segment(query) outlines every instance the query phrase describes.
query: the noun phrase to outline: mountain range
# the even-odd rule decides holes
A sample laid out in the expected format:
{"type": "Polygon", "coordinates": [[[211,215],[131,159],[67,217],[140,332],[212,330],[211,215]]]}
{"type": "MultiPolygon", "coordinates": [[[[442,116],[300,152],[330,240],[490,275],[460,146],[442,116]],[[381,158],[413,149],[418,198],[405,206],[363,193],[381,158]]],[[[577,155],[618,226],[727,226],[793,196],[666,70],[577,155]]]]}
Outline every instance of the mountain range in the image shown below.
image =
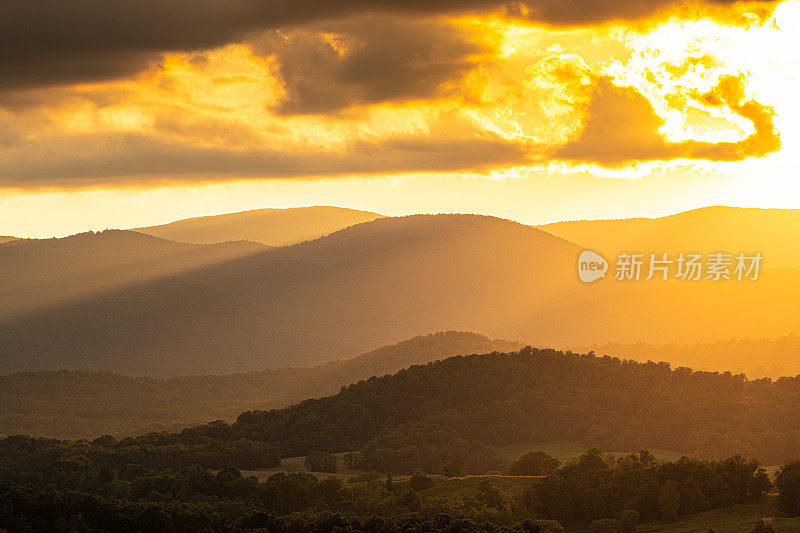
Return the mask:
{"type": "Polygon", "coordinates": [[[83,298],[178,273],[268,250],[268,246],[246,241],[226,242],[210,245],[197,245],[171,241],[131,231],[108,230],[101,232],[88,232],[63,238],[45,239],[18,239],[0,244],[0,313],[1,319],[83,298]]]}
{"type": "Polygon", "coordinates": [[[371,221],[383,216],[376,213],[329,206],[313,206],[299,208],[277,209],[262,209],[219,215],[190,218],[156,226],[135,228],[134,231],[167,239],[191,243],[206,244],[238,240],[247,240],[274,246],[283,246],[317,238],[358,223],[371,221]]]}
{"type": "Polygon", "coordinates": [[[291,366],[314,366],[345,355],[356,355],[376,345],[387,344],[432,330],[503,331],[511,313],[523,315],[534,297],[551,302],[569,286],[577,286],[571,267],[576,246],[533,228],[505,220],[467,215],[443,215],[380,219],[348,228],[316,240],[266,251],[219,264],[117,290],[0,323],[0,369],[4,372],[47,369],[107,370],[130,375],[170,376],[188,374],[225,373],[291,366]]]}
{"type": "Polygon", "coordinates": [[[715,206],[697,209],[661,218],[635,218],[631,219],[560,222],[538,226],[538,228],[601,253],[610,259],[622,252],[635,253],[667,253],[671,255],[694,252],[711,253],[722,251],[732,253],[745,252],[749,254],[759,252],[764,256],[764,265],[770,268],[787,268],[800,271],[800,248],[792,244],[800,241],[800,209],[764,209],[715,206]]]}
{"type": "MultiPolygon", "coordinates": [[[[800,271],[770,267],[768,254],[758,282],[667,281],[616,282],[609,278],[592,284],[582,284],[576,276],[577,257],[585,247],[536,228],[497,218],[473,215],[414,215],[360,223],[314,240],[277,248],[261,249],[229,259],[85,296],[0,321],[0,372],[67,369],[105,370],[128,375],[165,377],[190,374],[218,374],[321,364],[429,331],[463,330],[545,346],[581,346],[608,343],[688,344],[737,337],[774,338],[800,330],[795,301],[800,292],[800,271]]],[[[703,227],[721,227],[716,219],[729,220],[727,209],[710,208],[686,215],[703,227]]],[[[694,226],[684,224],[668,235],[674,242],[693,242],[694,226]]],[[[734,250],[749,250],[747,238],[737,243],[734,232],[720,231],[719,239],[734,250]]],[[[800,224],[795,213],[781,212],[785,226],[800,224]]],[[[746,210],[754,225],[763,212],[746,210]]],[[[651,250],[665,248],[654,239],[651,250]]]]}

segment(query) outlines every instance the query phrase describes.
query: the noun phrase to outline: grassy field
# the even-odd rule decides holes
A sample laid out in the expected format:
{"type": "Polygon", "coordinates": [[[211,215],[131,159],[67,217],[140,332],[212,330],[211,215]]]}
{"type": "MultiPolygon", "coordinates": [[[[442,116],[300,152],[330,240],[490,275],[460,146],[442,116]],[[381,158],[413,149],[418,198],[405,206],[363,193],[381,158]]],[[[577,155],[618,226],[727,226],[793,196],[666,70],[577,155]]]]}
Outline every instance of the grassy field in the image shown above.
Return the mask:
{"type": "Polygon", "coordinates": [[[780,514],[776,506],[777,495],[772,494],[765,498],[762,502],[746,504],[689,515],[686,519],[670,523],[662,522],[649,523],[640,525],[637,529],[637,533],[671,532],[678,533],[705,533],[712,529],[715,533],[750,533],[753,529],[756,520],[762,518],[771,519],[771,523],[776,533],[800,533],[800,518],[784,518],[776,515],[780,514]]]}
{"type": "MultiPolygon", "coordinates": [[[[532,477],[497,475],[480,475],[449,478],[437,475],[430,475],[434,482],[432,487],[420,492],[422,496],[437,498],[445,497],[449,498],[475,494],[477,484],[482,480],[489,479],[504,491],[511,496],[519,496],[532,481],[532,477]]],[[[242,470],[243,476],[254,476],[260,480],[264,480],[270,476],[279,473],[291,473],[306,472],[304,461],[306,457],[294,457],[290,458],[282,458],[280,466],[271,469],[253,470],[242,470]]],[[[338,457],[337,473],[309,472],[319,478],[336,477],[346,481],[352,478],[367,473],[363,471],[347,469],[344,460],[345,453],[334,454],[338,457]]],[[[398,488],[403,488],[408,484],[409,476],[402,476],[394,475],[393,479],[398,488]]],[[[385,477],[384,473],[379,476],[385,477]]]]}
{"type": "MultiPolygon", "coordinates": [[[[543,451],[565,463],[571,459],[580,455],[591,447],[576,441],[543,441],[526,444],[515,444],[496,448],[499,456],[506,458],[510,463],[529,452],[536,451],[543,451]]],[[[656,450],[650,450],[659,461],[671,461],[679,459],[683,454],[674,451],[656,450]]],[[[611,455],[619,456],[634,452],[639,450],[629,450],[627,451],[613,451],[605,452],[611,455]]]]}
{"type": "MultiPolygon", "coordinates": [[[[272,475],[279,473],[295,473],[307,471],[304,464],[305,456],[300,457],[282,458],[279,466],[271,469],[253,470],[242,470],[243,476],[254,476],[260,480],[266,479],[272,475]]],[[[313,472],[309,472],[319,478],[336,477],[346,481],[353,477],[357,476],[364,473],[363,471],[351,470],[346,467],[344,459],[345,453],[337,453],[337,473],[313,472]]]]}
{"type": "MultiPolygon", "coordinates": [[[[757,519],[769,519],[776,533],[800,533],[800,518],[782,518],[777,508],[777,494],[771,494],[761,502],[741,505],[695,514],[671,523],[653,522],[640,525],[636,531],[642,533],[671,532],[680,533],[707,533],[711,531],[718,533],[751,533],[757,519]]],[[[451,478],[432,475],[433,486],[419,493],[426,498],[456,498],[475,495],[478,483],[486,478],[513,498],[519,497],[531,483],[535,482],[535,478],[520,476],[496,475],[467,476],[451,478]]],[[[583,453],[588,448],[581,443],[569,441],[548,441],[522,445],[515,445],[498,448],[498,453],[511,461],[530,451],[543,451],[565,462],[583,453]]],[[[282,458],[280,467],[270,469],[242,471],[244,476],[255,476],[261,481],[279,472],[288,473],[307,472],[304,463],[305,457],[282,458]]],[[[347,469],[345,465],[344,453],[339,453],[336,473],[311,472],[319,478],[334,477],[347,481],[366,472],[347,469]]],[[[653,451],[659,460],[675,460],[682,455],[673,452],[653,451]]],[[[403,489],[408,485],[409,476],[394,476],[394,481],[398,489],[403,489]]],[[[608,452],[614,455],[621,455],[628,452],[608,452]]],[[[580,528],[571,531],[577,532],[587,530],[580,528]]]]}
{"type": "MultiPolygon", "coordinates": [[[[508,495],[515,498],[521,496],[527,487],[533,483],[535,478],[523,476],[482,475],[478,476],[469,476],[450,478],[439,476],[430,476],[434,483],[430,488],[420,491],[421,496],[433,498],[457,498],[463,496],[474,496],[477,491],[477,485],[484,480],[490,481],[508,495]]],[[[397,485],[402,488],[407,484],[408,477],[397,478],[397,485]]]]}

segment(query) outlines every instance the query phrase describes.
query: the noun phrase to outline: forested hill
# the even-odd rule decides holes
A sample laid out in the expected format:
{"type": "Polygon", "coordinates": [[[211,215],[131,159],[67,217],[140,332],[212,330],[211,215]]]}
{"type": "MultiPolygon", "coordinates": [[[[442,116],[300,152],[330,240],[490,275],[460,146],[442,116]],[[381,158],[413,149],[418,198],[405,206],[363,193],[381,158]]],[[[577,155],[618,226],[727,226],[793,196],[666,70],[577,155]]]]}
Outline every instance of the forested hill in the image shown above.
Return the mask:
{"type": "MultiPolygon", "coordinates": [[[[277,444],[284,456],[302,455],[315,450],[339,451],[362,450],[362,467],[411,472],[417,467],[433,472],[453,458],[464,459],[474,472],[489,468],[494,459],[486,446],[554,440],[576,440],[606,450],[667,449],[708,458],[717,458],[739,453],[773,464],[800,455],[800,378],[748,381],[744,376],[727,373],[692,372],[688,367],[671,370],[667,363],[640,363],[612,358],[527,348],[518,352],[456,357],[404,370],[394,375],[371,379],[343,388],[339,394],[278,410],[243,413],[231,428],[214,427],[214,434],[230,439],[242,437],[277,444]]],[[[184,439],[206,433],[205,427],[184,431],[184,439]]]]}
{"type": "Polygon", "coordinates": [[[373,376],[396,372],[413,364],[418,364],[459,354],[484,353],[496,350],[512,350],[522,347],[520,343],[492,339],[470,332],[449,331],[416,337],[348,359],[335,361],[316,367],[288,368],[235,374],[184,376],[166,379],[125,376],[106,372],[70,371],[47,371],[19,373],[0,377],[0,434],[27,434],[71,439],[91,438],[106,434],[138,435],[155,430],[181,428],[219,418],[231,419],[246,409],[263,409],[284,407],[305,399],[333,394],[343,386],[373,376]]]}
{"type": "MultiPolygon", "coordinates": [[[[172,499],[185,503],[205,502],[206,517],[211,509],[226,509],[230,518],[276,531],[288,530],[264,511],[283,515],[312,509],[353,510],[365,515],[378,509],[393,516],[415,509],[429,516],[444,514],[511,520],[543,518],[584,525],[601,518],[608,527],[628,514],[650,520],[746,502],[756,502],[771,486],[757,460],[746,460],[737,452],[773,464],[799,455],[800,378],[750,381],[739,375],[673,370],[665,363],[643,363],[527,347],[517,352],[453,357],[344,387],[338,394],[277,410],[243,413],[232,426],[219,421],[173,433],[153,433],[137,438],[66,441],[20,436],[0,439],[0,496],[14,503],[10,511],[0,514],[0,527],[22,531],[15,517],[81,515],[106,530],[143,530],[110,526],[108,516],[134,515],[125,523],[146,523],[144,530],[166,530],[168,526],[153,526],[154,505],[163,503],[157,523],[187,523],[189,507],[180,507],[181,517],[170,518],[172,499]],[[352,490],[333,477],[321,482],[309,474],[276,474],[262,483],[237,471],[278,467],[280,455],[337,461],[324,451],[353,451],[343,457],[347,467],[405,474],[417,470],[442,474],[438,487],[465,473],[514,472],[522,459],[507,469],[493,445],[526,444],[555,439],[580,441],[612,451],[629,451],[650,447],[728,459],[712,462],[686,458],[660,465],[645,451],[613,459],[595,448],[558,468],[558,461],[544,454],[536,455],[543,478],[526,478],[524,493],[510,505],[507,497],[485,478],[477,484],[477,496],[459,494],[457,503],[440,500],[442,493],[424,503],[418,492],[434,483],[422,473],[396,483],[367,472],[355,479],[352,490]],[[152,506],[145,517],[133,503],[146,501],[152,506]],[[88,492],[93,497],[76,500],[67,490],[88,492]],[[130,506],[103,511],[113,499],[130,506]],[[491,515],[473,513],[488,505],[496,512],[491,515]],[[47,502],[69,502],[75,505],[59,504],[54,512],[47,502]]],[[[782,495],[794,485],[784,483],[800,466],[787,462],[777,476],[782,495]]],[[[782,507],[796,514],[796,498],[782,497],[782,507]]],[[[185,530],[208,529],[195,524],[185,530]]],[[[295,532],[310,527],[288,527],[295,532]]]]}
{"type": "Polygon", "coordinates": [[[406,473],[419,469],[431,473],[440,473],[445,464],[461,459],[469,472],[478,473],[503,468],[493,446],[532,443],[551,440],[579,441],[610,452],[660,448],[714,460],[737,454],[760,459],[764,464],[775,464],[800,456],[800,377],[754,380],[728,373],[694,372],[687,368],[670,369],[667,363],[646,363],[528,347],[516,352],[452,357],[343,387],[337,395],[309,400],[282,409],[244,412],[233,425],[218,421],[172,433],[153,433],[137,438],[103,438],[101,445],[122,452],[150,447],[217,446],[257,441],[287,457],[306,455],[314,451],[355,452],[351,458],[357,468],[406,473]]]}

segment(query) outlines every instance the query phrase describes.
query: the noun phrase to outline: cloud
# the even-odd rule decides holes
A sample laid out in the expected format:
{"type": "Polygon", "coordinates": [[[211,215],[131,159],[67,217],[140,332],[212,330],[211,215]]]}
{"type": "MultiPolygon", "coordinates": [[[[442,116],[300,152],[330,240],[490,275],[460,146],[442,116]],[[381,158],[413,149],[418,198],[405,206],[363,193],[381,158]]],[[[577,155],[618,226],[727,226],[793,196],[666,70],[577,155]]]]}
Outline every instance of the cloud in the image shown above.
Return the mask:
{"type": "MultiPolygon", "coordinates": [[[[737,142],[669,142],[660,132],[665,123],[638,89],[618,86],[586,65],[581,49],[555,55],[543,35],[568,33],[573,40],[587,41],[596,29],[563,32],[503,23],[500,19],[449,19],[432,15],[443,12],[503,10],[509,15],[561,25],[642,16],[673,4],[669,1],[618,3],[579,0],[510,5],[488,1],[409,3],[345,1],[338,10],[306,0],[301,6],[238,0],[192,2],[192,9],[177,0],[126,2],[84,0],[78,12],[61,3],[11,5],[0,29],[0,75],[0,186],[83,186],[152,180],[175,181],[337,176],[423,172],[481,172],[506,167],[548,163],[550,159],[615,167],[635,162],[684,158],[734,161],[769,153],[781,147],[771,109],[745,97],[743,78],[723,76],[710,92],[679,94],[706,109],[734,113],[752,125],[752,133],[737,142]],[[63,85],[72,82],[123,77],[99,84],[63,85]],[[31,35],[7,24],[14,17],[31,35]],[[166,54],[153,63],[161,50],[190,50],[166,54]],[[24,5],[40,5],[38,14],[24,5]],[[413,19],[397,13],[425,15],[413,19]],[[136,78],[125,75],[144,68],[136,78]]],[[[710,72],[707,58],[701,57],[695,67],[710,72]]],[[[602,29],[611,36],[617,27],[602,29]]]]}
{"type": "Polygon", "coordinates": [[[190,181],[255,178],[319,177],[367,174],[408,173],[427,171],[453,172],[523,164],[529,161],[527,150],[522,146],[494,136],[453,139],[436,139],[407,135],[373,141],[357,140],[341,150],[327,150],[316,147],[301,149],[270,148],[240,150],[183,143],[170,142],[134,133],[119,133],[112,135],[84,134],[28,146],[18,146],[6,151],[0,170],[0,187],[81,186],[126,182],[190,181]],[[38,157],[45,152],[48,157],[38,157]]]}
{"type": "MultiPolygon", "coordinates": [[[[517,1],[489,0],[342,0],[335,2],[324,0],[141,0],[127,2],[114,0],[83,0],[77,3],[52,0],[27,0],[4,3],[0,19],[0,89],[11,90],[78,82],[104,80],[129,75],[143,69],[163,52],[201,50],[247,39],[253,32],[308,24],[355,15],[380,13],[396,15],[431,16],[446,14],[501,12],[508,16],[551,25],[588,25],[610,21],[640,19],[671,7],[684,5],[683,0],[523,0],[517,1]]],[[[730,6],[738,2],[732,0],[706,0],[705,5],[730,6]]],[[[775,1],[763,0],[757,4],[774,5],[775,1]]],[[[393,34],[386,34],[386,41],[391,42],[393,34]]]]}
{"type": "Polygon", "coordinates": [[[284,32],[273,32],[256,43],[255,49],[266,55],[274,54],[286,95],[274,109],[278,114],[287,115],[331,112],[357,105],[441,97],[479,63],[478,56],[487,52],[464,28],[431,20],[420,21],[384,16],[367,16],[284,32]]]}
{"type": "Polygon", "coordinates": [[[608,167],[614,167],[642,161],[684,159],[698,159],[716,161],[737,161],[752,157],[760,157],[778,150],[781,145],[780,138],[774,127],[772,109],[752,100],[744,100],[744,77],[722,76],[716,86],[709,93],[694,95],[707,106],[714,107],[727,106],[730,110],[752,122],[754,132],[738,142],[703,142],[699,141],[669,142],[659,131],[665,121],[657,115],[651,103],[636,88],[615,86],[607,77],[598,77],[594,87],[593,95],[586,111],[587,115],[585,127],[577,138],[560,147],[551,155],[552,159],[584,163],[593,163],[608,167]]]}

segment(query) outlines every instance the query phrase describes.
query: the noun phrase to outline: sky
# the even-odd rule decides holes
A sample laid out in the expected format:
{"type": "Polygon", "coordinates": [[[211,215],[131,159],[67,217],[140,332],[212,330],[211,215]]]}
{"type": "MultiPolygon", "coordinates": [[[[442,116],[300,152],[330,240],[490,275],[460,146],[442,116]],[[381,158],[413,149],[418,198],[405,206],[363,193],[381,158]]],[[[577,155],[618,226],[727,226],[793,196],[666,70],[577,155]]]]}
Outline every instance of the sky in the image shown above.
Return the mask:
{"type": "Polygon", "coordinates": [[[152,225],[189,217],[268,207],[335,205],[394,215],[445,212],[484,213],[534,224],[561,220],[660,216],[707,205],[800,208],[800,188],[794,155],[800,148],[800,45],[800,0],[773,1],[577,0],[345,1],[295,0],[143,0],[136,2],[89,0],[77,4],[32,0],[6,6],[0,22],[0,235],[47,237],[92,230],[152,225]]]}

